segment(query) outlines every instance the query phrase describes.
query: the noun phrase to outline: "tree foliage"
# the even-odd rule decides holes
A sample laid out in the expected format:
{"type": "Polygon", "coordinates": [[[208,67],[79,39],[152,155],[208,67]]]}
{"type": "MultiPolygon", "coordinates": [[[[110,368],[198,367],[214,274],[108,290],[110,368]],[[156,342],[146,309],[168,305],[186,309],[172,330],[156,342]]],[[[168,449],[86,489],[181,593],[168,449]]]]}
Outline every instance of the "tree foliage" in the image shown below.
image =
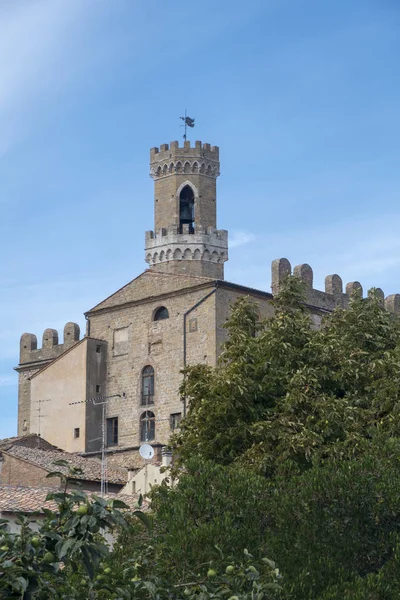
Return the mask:
{"type": "Polygon", "coordinates": [[[275,316],[259,324],[255,306],[244,297],[238,300],[226,325],[229,336],[217,366],[194,365],[186,369],[182,392],[190,402],[190,410],[172,444],[179,455],[181,465],[193,455],[225,465],[236,463],[249,467],[269,476],[300,473],[310,467],[315,458],[325,459],[330,456],[350,457],[362,453],[368,439],[383,431],[397,436],[399,430],[400,358],[399,321],[380,306],[379,298],[372,292],[366,300],[354,295],[348,309],[337,309],[331,314],[325,315],[320,329],[313,328],[310,315],[302,301],[300,281],[294,277],[288,279],[287,284],[275,301],[275,316]]]}
{"type": "Polygon", "coordinates": [[[161,536],[156,536],[157,552],[150,544],[151,518],[140,510],[127,514],[127,506],[119,500],[108,500],[94,496],[90,499],[81,491],[67,492],[68,478],[58,471],[52,474],[65,480],[65,490],[50,493],[47,498],[54,501],[58,507],[54,510],[44,509],[45,517],[34,531],[29,519],[21,515],[16,519],[21,532],[12,534],[7,531],[7,520],[0,521],[0,598],[30,600],[177,600],[184,598],[189,600],[232,599],[251,600],[256,597],[274,600],[280,593],[279,579],[281,574],[270,559],[256,560],[247,549],[236,554],[237,560],[224,558],[220,552],[219,560],[208,560],[193,571],[188,569],[185,574],[173,569],[173,563],[165,557],[164,564],[159,566],[156,558],[161,556],[160,549],[164,548],[161,536]],[[114,549],[110,547],[104,534],[111,531],[120,534],[121,541],[114,549]],[[143,536],[143,531],[131,525],[135,517],[148,527],[148,537],[143,536]],[[128,536],[133,530],[137,539],[128,536]]]}

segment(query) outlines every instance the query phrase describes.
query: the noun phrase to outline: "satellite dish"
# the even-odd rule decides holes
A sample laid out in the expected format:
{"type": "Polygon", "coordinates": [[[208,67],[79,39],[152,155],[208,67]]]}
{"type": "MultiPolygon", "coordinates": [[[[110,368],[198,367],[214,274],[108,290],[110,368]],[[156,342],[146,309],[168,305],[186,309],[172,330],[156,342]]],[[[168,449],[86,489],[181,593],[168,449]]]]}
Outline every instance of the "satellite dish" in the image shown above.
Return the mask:
{"type": "Polygon", "coordinates": [[[150,460],[154,455],[154,450],[151,445],[147,444],[142,444],[139,449],[140,456],[146,460],[150,460]]]}

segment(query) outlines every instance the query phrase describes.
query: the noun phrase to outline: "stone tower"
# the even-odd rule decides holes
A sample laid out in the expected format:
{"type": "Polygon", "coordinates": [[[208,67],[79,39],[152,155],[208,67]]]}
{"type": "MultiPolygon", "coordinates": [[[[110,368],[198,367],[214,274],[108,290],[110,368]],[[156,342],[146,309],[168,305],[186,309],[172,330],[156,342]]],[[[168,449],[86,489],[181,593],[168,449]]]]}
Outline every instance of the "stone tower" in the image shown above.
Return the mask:
{"type": "Polygon", "coordinates": [[[193,148],[188,140],[180,147],[178,141],[155,148],[150,150],[150,174],[155,183],[154,212],[155,218],[154,231],[146,231],[145,250],[145,259],[151,269],[176,274],[185,274],[210,277],[216,279],[224,279],[224,263],[228,258],[228,231],[216,229],[216,179],[219,174],[219,148],[196,140],[193,148]]]}

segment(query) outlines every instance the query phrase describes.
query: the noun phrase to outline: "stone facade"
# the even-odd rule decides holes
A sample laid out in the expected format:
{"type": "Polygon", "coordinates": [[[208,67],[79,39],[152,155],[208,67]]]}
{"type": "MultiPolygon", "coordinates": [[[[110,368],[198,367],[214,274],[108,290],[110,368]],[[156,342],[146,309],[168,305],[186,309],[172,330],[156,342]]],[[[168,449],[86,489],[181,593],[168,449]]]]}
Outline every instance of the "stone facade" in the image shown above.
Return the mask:
{"type": "MultiPolygon", "coordinates": [[[[150,268],[86,313],[87,335],[79,342],[79,329],[72,322],[65,327],[63,344],[58,344],[58,333],[50,329],[44,332],[42,348],[37,348],[36,336],[27,333],[21,337],[19,404],[19,435],[38,432],[51,442],[67,450],[98,456],[104,429],[108,447],[108,462],[134,470],[144,466],[137,450],[142,442],[149,442],[155,450],[154,462],[161,462],[161,451],[187,409],[179,393],[184,366],[197,363],[216,364],[227,332],[222,326],[229,315],[231,305],[239,296],[248,296],[258,304],[260,318],[273,316],[273,296],[292,269],[288,259],[278,259],[272,263],[272,294],[223,281],[223,266],[228,257],[227,231],[216,229],[216,179],[219,174],[219,149],[197,141],[193,148],[188,141],[181,148],[176,141],[151,150],[151,174],[155,183],[155,230],[146,233],[146,258],[150,268]],[[102,402],[106,403],[106,422],[102,418],[102,402]]],[[[312,267],[305,264],[294,267],[293,273],[306,283],[307,303],[315,327],[319,326],[323,314],[339,306],[347,307],[352,291],[362,289],[358,282],[347,284],[344,293],[341,278],[333,274],[326,278],[325,291],[314,290],[312,267]]],[[[400,312],[400,294],[384,299],[383,291],[377,291],[390,312],[400,312]]]]}
{"type": "Polygon", "coordinates": [[[152,148],[150,152],[150,173],[155,182],[154,211],[154,231],[146,231],[145,246],[145,260],[152,269],[170,273],[185,273],[192,275],[208,276],[217,279],[223,279],[223,266],[228,257],[228,247],[227,230],[216,230],[216,179],[219,174],[219,148],[199,141],[192,148],[189,141],[185,141],[183,147],[179,147],[179,143],[164,144],[160,148],[152,148]]]}

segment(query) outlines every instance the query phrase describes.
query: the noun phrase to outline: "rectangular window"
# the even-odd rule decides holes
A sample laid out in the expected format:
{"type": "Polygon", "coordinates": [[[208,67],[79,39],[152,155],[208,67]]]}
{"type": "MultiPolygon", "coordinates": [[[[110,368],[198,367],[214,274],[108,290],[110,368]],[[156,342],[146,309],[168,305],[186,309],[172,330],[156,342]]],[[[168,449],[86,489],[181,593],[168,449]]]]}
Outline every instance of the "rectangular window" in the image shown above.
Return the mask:
{"type": "Polygon", "coordinates": [[[100,353],[101,351],[101,347],[102,346],[98,345],[96,347],[96,353],[100,353]]]}
{"type": "Polygon", "coordinates": [[[100,385],[96,385],[96,393],[99,393],[101,388],[100,385]]]}
{"type": "Polygon", "coordinates": [[[107,421],[107,446],[111,446],[119,444],[118,443],[118,417],[114,417],[112,418],[108,418],[107,421]]]}
{"type": "Polygon", "coordinates": [[[74,439],[76,439],[80,437],[80,428],[78,427],[76,428],[74,428],[74,439]]]}
{"type": "Polygon", "coordinates": [[[175,413],[170,415],[170,427],[172,431],[173,431],[178,428],[179,428],[182,415],[181,413],[175,413]]]}

